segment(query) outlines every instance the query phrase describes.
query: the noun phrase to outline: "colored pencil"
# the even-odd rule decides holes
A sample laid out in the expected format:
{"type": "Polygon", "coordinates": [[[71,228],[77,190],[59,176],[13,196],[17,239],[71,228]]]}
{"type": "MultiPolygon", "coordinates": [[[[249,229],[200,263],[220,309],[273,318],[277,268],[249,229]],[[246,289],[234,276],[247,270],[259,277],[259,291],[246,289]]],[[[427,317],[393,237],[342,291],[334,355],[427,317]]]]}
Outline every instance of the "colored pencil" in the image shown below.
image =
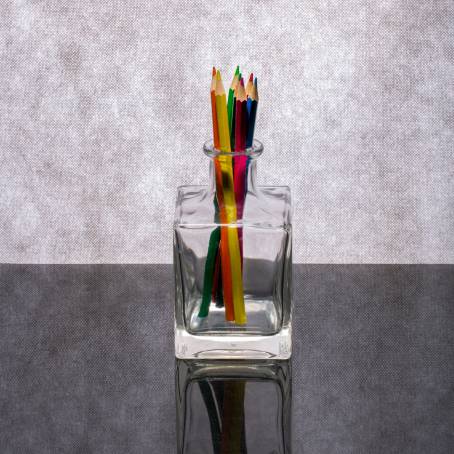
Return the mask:
{"type": "Polygon", "coordinates": [[[208,252],[205,264],[204,277],[203,290],[202,297],[202,301],[198,316],[201,317],[205,317],[208,315],[209,307],[211,300],[212,290],[215,272],[216,256],[219,244],[221,233],[220,234],[221,227],[216,227],[210,236],[209,243],[208,252]]]}
{"type": "Polygon", "coordinates": [[[230,252],[229,237],[228,218],[223,198],[224,191],[223,186],[224,177],[220,162],[215,163],[216,191],[219,202],[222,207],[220,210],[221,232],[220,248],[221,258],[221,269],[223,288],[223,296],[225,308],[225,316],[227,321],[234,321],[233,290],[232,283],[233,279],[230,252]]]}
{"type": "Polygon", "coordinates": [[[205,265],[201,304],[198,317],[207,317],[211,301],[218,307],[225,306],[225,319],[240,324],[247,323],[243,290],[242,270],[243,264],[243,235],[242,220],[247,190],[247,176],[249,168],[250,158],[246,156],[228,156],[231,151],[240,152],[252,147],[258,101],[257,80],[251,72],[246,85],[237,65],[227,97],[224,89],[220,71],[213,67],[210,92],[211,99],[214,148],[223,154],[213,157],[216,183],[215,212],[215,224],[220,225],[211,232],[208,244],[208,250],[205,265]]]}
{"type": "Polygon", "coordinates": [[[212,293],[212,301],[216,303],[216,307],[224,307],[223,295],[222,290],[222,284],[221,261],[221,249],[219,246],[217,253],[213,282],[212,293]]]}
{"type": "MultiPolygon", "coordinates": [[[[248,105],[248,112],[249,110],[247,133],[246,144],[246,148],[252,147],[253,143],[254,132],[255,126],[256,116],[258,105],[258,97],[257,78],[255,78],[253,87],[250,94],[248,98],[248,104],[250,101],[250,105],[248,105]]],[[[245,190],[247,194],[248,187],[247,189],[248,176],[251,158],[248,157],[246,166],[245,181],[245,190]]]]}
{"type": "Polygon", "coordinates": [[[248,80],[246,87],[247,103],[248,113],[250,113],[250,112],[251,98],[250,100],[251,93],[253,89],[253,73],[251,73],[248,80]]]}
{"type": "Polygon", "coordinates": [[[217,119],[215,99],[216,76],[216,69],[217,68],[213,67],[212,72],[212,78],[210,92],[211,99],[212,117],[213,137],[214,147],[218,149],[219,147],[219,137],[217,119]]]}
{"type": "MultiPolygon", "coordinates": [[[[235,72],[231,85],[229,89],[227,106],[229,130],[231,131],[232,125],[232,118],[235,104],[234,103],[234,93],[239,80],[239,66],[237,66],[235,72]]],[[[232,148],[232,143],[231,146],[232,148]]]]}
{"type": "MultiPolygon", "coordinates": [[[[247,101],[243,80],[242,78],[237,90],[236,104],[235,141],[235,151],[244,151],[246,148],[246,139],[248,124],[247,101]]],[[[245,156],[237,156],[235,159],[235,173],[234,177],[235,195],[237,206],[237,213],[238,219],[242,219],[245,192],[244,179],[244,175],[247,157],[245,156]]]]}
{"type": "MultiPolygon", "coordinates": [[[[239,72],[238,79],[237,83],[235,87],[233,101],[233,111],[231,129],[231,146],[232,150],[235,150],[235,136],[236,118],[235,120],[236,112],[236,96],[239,85],[239,82],[242,78],[242,74],[243,73],[239,72]]],[[[233,162],[233,172],[235,172],[235,159],[233,162]]]]}
{"type": "MultiPolygon", "coordinates": [[[[230,257],[228,239],[228,229],[225,225],[227,222],[227,217],[224,203],[223,190],[223,183],[221,165],[218,159],[214,159],[216,186],[216,194],[218,202],[220,218],[221,224],[225,224],[221,227],[221,237],[219,246],[221,257],[221,270],[223,286],[223,296],[226,314],[225,313],[226,320],[230,321],[234,320],[232,281],[230,257]]],[[[213,123],[213,128],[214,148],[220,150],[220,143],[218,121],[216,103],[216,84],[217,72],[214,67],[211,88],[211,100],[213,123]]]]}
{"type": "Polygon", "coordinates": [[[243,79],[241,79],[237,89],[236,96],[236,100],[235,111],[236,115],[235,122],[235,146],[234,151],[245,151],[248,118],[247,111],[247,98],[245,90],[244,83],[243,79]]]}
{"type": "MultiPolygon", "coordinates": [[[[246,140],[248,116],[247,109],[247,98],[243,79],[241,79],[237,89],[236,97],[235,138],[235,151],[244,151],[246,147],[246,140]]],[[[235,198],[237,209],[237,216],[238,220],[242,219],[245,199],[245,177],[247,158],[246,156],[236,156],[235,159],[234,185],[235,193],[235,198]]],[[[238,238],[240,247],[241,265],[243,264],[243,230],[241,226],[238,229],[238,238]]]]}
{"type": "MultiPolygon", "coordinates": [[[[202,300],[198,316],[202,318],[207,316],[209,311],[209,307],[211,300],[211,296],[215,271],[216,257],[220,242],[220,227],[214,229],[210,235],[206,262],[205,263],[203,288],[202,293],[202,300]]],[[[215,144],[219,144],[219,138],[215,105],[215,100],[214,93],[216,81],[216,68],[213,67],[211,87],[210,93],[211,97],[212,111],[213,135],[215,144]]],[[[219,219],[219,207],[215,200],[215,216],[219,219]]]]}
{"type": "MultiPolygon", "coordinates": [[[[236,230],[231,224],[236,224],[237,218],[231,157],[223,155],[218,157],[221,166],[223,187],[223,195],[226,215],[226,219],[228,226],[228,242],[230,257],[232,288],[234,312],[234,319],[237,324],[245,324],[247,320],[244,301],[242,277],[241,261],[238,237],[236,230]]],[[[222,82],[220,70],[218,70],[216,76],[216,86],[215,90],[216,108],[219,132],[220,150],[227,153],[231,152],[230,137],[230,132],[228,123],[227,106],[225,91],[222,82]]],[[[227,299],[224,301],[227,314],[227,299]]]]}
{"type": "MultiPolygon", "coordinates": [[[[224,307],[222,292],[221,264],[221,251],[220,240],[217,246],[216,254],[216,258],[213,275],[213,280],[211,292],[212,293],[211,298],[212,302],[216,304],[217,307],[224,307]]],[[[214,218],[215,224],[220,224],[220,214],[219,205],[216,197],[214,197],[215,214],[214,218]]],[[[222,231],[223,226],[220,230],[222,231]]]]}
{"type": "Polygon", "coordinates": [[[255,78],[254,84],[250,94],[251,105],[250,110],[248,122],[247,136],[246,143],[246,147],[248,148],[252,146],[253,142],[254,133],[256,116],[259,98],[258,97],[257,78],[255,78]]]}

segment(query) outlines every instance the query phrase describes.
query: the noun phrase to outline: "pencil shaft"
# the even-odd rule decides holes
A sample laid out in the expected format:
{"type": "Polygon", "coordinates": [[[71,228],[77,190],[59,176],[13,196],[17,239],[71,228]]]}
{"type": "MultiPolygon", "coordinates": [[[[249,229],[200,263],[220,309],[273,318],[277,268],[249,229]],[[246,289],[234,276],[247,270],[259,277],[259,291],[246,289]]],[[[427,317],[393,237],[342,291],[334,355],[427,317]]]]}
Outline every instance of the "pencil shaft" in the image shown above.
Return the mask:
{"type": "Polygon", "coordinates": [[[257,111],[258,103],[256,100],[252,100],[248,122],[247,136],[246,143],[246,147],[252,147],[254,134],[255,124],[256,115],[257,111]]]}
{"type": "MultiPolygon", "coordinates": [[[[242,220],[246,193],[246,168],[247,156],[235,156],[235,162],[234,183],[236,207],[237,207],[237,219],[242,220]]],[[[247,111],[247,102],[243,97],[243,101],[237,100],[236,102],[235,147],[235,151],[244,151],[246,147],[247,120],[248,116],[247,111]]],[[[243,267],[243,230],[242,226],[238,226],[238,237],[240,252],[241,267],[243,267]]]]}
{"type": "Polygon", "coordinates": [[[202,301],[198,316],[201,317],[206,317],[208,314],[211,301],[212,290],[215,273],[216,255],[219,244],[221,234],[220,233],[221,228],[217,227],[212,232],[210,236],[207,256],[205,264],[204,279],[202,298],[202,301]]]}
{"type": "MultiPolygon", "coordinates": [[[[235,226],[237,219],[235,198],[234,194],[233,177],[231,167],[231,157],[219,156],[222,177],[225,213],[225,223],[229,225],[223,228],[225,235],[225,229],[227,229],[227,238],[221,237],[221,243],[227,244],[230,258],[231,281],[231,287],[235,321],[239,324],[246,324],[246,317],[244,305],[242,278],[241,262],[238,237],[235,226]]],[[[226,291],[225,303],[227,313],[227,307],[230,302],[226,291]]],[[[226,283],[223,276],[223,284],[225,290],[226,288],[226,283]]]]}
{"type": "MultiPolygon", "coordinates": [[[[233,108],[231,126],[230,133],[231,145],[231,149],[234,150],[235,148],[235,134],[236,114],[236,108],[233,108]]],[[[236,99],[234,96],[233,100],[233,104],[235,107],[236,103],[236,99]]]]}
{"type": "Polygon", "coordinates": [[[227,107],[228,116],[229,136],[232,126],[232,118],[234,107],[234,90],[231,88],[229,89],[227,107]]]}
{"type": "Polygon", "coordinates": [[[216,307],[224,307],[222,291],[221,256],[221,247],[219,242],[218,249],[216,259],[214,274],[213,280],[212,295],[212,301],[216,303],[216,307]]]}
{"type": "Polygon", "coordinates": [[[231,321],[235,320],[233,301],[232,282],[231,263],[229,242],[228,233],[228,227],[224,226],[228,223],[223,194],[223,181],[221,166],[217,158],[213,160],[215,165],[216,189],[216,193],[220,210],[220,220],[223,225],[221,229],[220,252],[221,256],[221,269],[223,288],[223,295],[225,310],[225,316],[226,320],[231,321]]]}
{"type": "MultiPolygon", "coordinates": [[[[232,166],[232,158],[229,156],[219,156],[220,165],[222,173],[223,193],[225,209],[228,225],[228,241],[231,264],[232,291],[235,319],[235,323],[242,324],[246,323],[246,317],[244,301],[242,277],[241,260],[238,237],[236,229],[237,216],[235,199],[232,166]]],[[[216,95],[216,106],[218,122],[221,151],[227,152],[231,152],[227,112],[226,98],[225,93],[220,95],[216,95]]]]}
{"type": "Polygon", "coordinates": [[[219,147],[219,134],[217,117],[216,106],[215,92],[211,90],[211,98],[212,116],[213,136],[213,140],[214,146],[217,150],[219,147]]]}

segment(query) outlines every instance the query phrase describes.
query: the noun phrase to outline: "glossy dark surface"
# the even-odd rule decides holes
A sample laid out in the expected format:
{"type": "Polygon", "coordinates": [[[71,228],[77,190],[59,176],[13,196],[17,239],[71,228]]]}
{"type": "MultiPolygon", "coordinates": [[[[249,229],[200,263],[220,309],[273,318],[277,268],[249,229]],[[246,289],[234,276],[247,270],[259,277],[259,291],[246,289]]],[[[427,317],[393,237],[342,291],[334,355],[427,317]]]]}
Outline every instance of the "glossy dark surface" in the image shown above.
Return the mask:
{"type": "MultiPolygon", "coordinates": [[[[175,397],[175,360],[173,354],[173,281],[171,265],[108,265],[78,266],[0,265],[0,444],[2,453],[176,453],[178,436],[175,397]]],[[[451,453],[454,445],[454,266],[295,265],[295,303],[290,415],[282,428],[290,436],[292,453],[451,453]]],[[[252,380],[244,392],[244,428],[250,454],[263,442],[261,435],[278,405],[276,382],[252,380]]],[[[205,424],[206,449],[213,448],[203,395],[197,391],[188,400],[189,406],[205,424]]],[[[273,452],[275,436],[269,429],[269,453],[273,452]]],[[[197,432],[192,430],[192,443],[197,443],[197,432]]],[[[241,383],[246,380],[240,375],[233,382],[241,383]]]]}

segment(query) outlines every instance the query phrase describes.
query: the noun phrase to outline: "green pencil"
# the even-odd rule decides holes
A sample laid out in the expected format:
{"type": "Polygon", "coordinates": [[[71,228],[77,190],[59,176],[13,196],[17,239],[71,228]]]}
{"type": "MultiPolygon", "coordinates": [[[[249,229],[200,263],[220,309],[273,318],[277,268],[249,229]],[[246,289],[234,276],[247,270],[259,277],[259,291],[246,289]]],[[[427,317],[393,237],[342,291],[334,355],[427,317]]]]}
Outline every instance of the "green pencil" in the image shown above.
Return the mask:
{"type": "Polygon", "coordinates": [[[210,236],[207,256],[205,266],[203,289],[202,300],[198,316],[202,318],[207,316],[209,311],[209,307],[211,302],[214,273],[215,266],[217,253],[218,248],[220,239],[220,227],[216,227],[212,232],[210,236]]]}
{"type": "Polygon", "coordinates": [[[232,118],[234,107],[234,92],[239,80],[239,64],[236,68],[234,76],[231,85],[229,89],[227,107],[229,130],[229,131],[231,135],[232,125],[232,118]]]}

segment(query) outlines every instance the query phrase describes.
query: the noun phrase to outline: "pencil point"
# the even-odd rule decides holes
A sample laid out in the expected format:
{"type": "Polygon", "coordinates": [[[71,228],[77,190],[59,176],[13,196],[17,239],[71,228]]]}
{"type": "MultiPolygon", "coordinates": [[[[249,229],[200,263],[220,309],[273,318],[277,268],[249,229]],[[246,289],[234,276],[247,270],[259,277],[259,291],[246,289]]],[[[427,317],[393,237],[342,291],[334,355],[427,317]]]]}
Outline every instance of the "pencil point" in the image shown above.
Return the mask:
{"type": "Polygon", "coordinates": [[[241,86],[245,87],[244,86],[244,79],[242,78],[241,77],[240,82],[241,86]]]}
{"type": "Polygon", "coordinates": [[[253,73],[251,73],[249,79],[250,82],[254,81],[253,80],[253,73]]]}
{"type": "Polygon", "coordinates": [[[216,75],[216,80],[221,80],[221,74],[219,70],[217,70],[216,75]]]}
{"type": "Polygon", "coordinates": [[[238,75],[239,73],[239,66],[238,64],[235,71],[235,75],[238,75]]]}
{"type": "Polygon", "coordinates": [[[212,71],[212,76],[215,76],[216,74],[216,69],[214,65],[212,71]]]}

